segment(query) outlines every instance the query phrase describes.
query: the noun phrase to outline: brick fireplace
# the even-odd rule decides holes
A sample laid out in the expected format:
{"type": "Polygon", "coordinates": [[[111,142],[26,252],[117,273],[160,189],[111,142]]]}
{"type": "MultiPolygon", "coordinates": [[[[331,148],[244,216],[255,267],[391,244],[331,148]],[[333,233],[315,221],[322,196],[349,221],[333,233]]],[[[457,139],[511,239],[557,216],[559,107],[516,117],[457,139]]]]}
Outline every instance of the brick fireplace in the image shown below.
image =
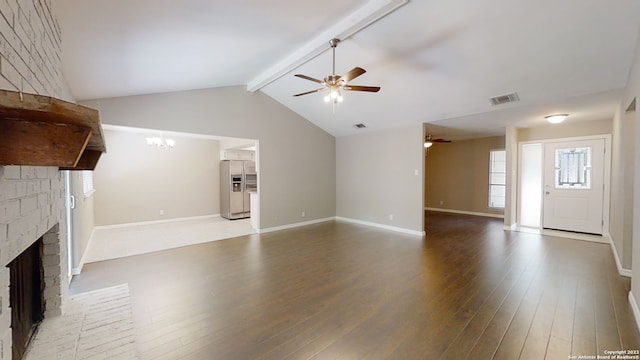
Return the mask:
{"type": "Polygon", "coordinates": [[[42,238],[43,297],[44,318],[61,315],[67,296],[67,256],[64,198],[64,183],[61,172],[52,167],[32,167],[6,166],[0,168],[0,259],[3,265],[0,269],[0,360],[11,359],[11,349],[12,339],[9,285],[12,280],[7,265],[39,239],[42,238]]]}
{"type": "MultiPolygon", "coordinates": [[[[12,359],[12,342],[10,300],[9,290],[10,272],[6,266],[32,244],[42,238],[44,289],[43,293],[45,318],[60,315],[67,301],[68,278],[67,273],[66,216],[64,204],[64,187],[63,174],[55,167],[11,166],[0,166],[0,263],[0,356],[0,360],[12,359]]],[[[0,2],[0,85],[1,89],[69,99],[63,92],[65,88],[61,63],[61,32],[53,10],[52,0],[15,0],[0,2]]]]}

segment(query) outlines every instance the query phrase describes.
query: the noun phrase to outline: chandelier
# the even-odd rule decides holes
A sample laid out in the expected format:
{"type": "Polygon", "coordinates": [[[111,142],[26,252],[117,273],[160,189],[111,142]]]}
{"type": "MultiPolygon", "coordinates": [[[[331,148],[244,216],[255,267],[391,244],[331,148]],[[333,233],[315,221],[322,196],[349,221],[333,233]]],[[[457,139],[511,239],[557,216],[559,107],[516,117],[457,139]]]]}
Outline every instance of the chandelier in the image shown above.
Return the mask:
{"type": "Polygon", "coordinates": [[[146,139],[147,145],[156,147],[162,149],[172,149],[175,145],[175,140],[167,138],[164,138],[161,134],[158,138],[158,136],[152,137],[147,137],[146,139]]]}

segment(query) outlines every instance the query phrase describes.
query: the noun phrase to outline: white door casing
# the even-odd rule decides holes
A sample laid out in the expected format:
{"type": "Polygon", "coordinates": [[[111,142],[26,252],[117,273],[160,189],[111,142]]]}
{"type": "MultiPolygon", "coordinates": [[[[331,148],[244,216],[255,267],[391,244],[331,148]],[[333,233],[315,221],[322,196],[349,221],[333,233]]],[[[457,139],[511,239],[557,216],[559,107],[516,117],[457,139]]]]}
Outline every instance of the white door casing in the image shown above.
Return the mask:
{"type": "Polygon", "coordinates": [[[73,257],[72,251],[73,251],[74,232],[73,229],[73,210],[75,207],[75,197],[72,191],[72,176],[69,170],[63,171],[64,175],[65,187],[65,198],[66,224],[65,222],[67,237],[67,269],[69,281],[72,279],[73,257]]]}
{"type": "Polygon", "coordinates": [[[594,139],[544,143],[544,171],[543,228],[595,234],[603,234],[603,209],[605,162],[605,139],[594,139]]]}

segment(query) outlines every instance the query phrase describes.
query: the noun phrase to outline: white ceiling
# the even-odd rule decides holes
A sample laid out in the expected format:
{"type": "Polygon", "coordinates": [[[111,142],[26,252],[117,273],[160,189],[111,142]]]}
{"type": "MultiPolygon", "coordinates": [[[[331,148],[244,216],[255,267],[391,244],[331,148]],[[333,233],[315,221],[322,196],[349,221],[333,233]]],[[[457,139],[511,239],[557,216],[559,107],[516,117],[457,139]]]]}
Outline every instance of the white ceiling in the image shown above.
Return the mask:
{"type": "MultiPolygon", "coordinates": [[[[320,93],[297,97],[291,95],[317,88],[318,84],[295,77],[297,72],[321,79],[331,73],[331,51],[327,50],[259,90],[337,137],[354,133],[353,123],[365,123],[368,129],[381,129],[413,123],[433,122],[444,135],[460,138],[504,133],[504,126],[533,126],[544,123],[543,115],[556,112],[570,113],[569,122],[611,118],[629,74],[640,29],[640,0],[548,0],[526,1],[502,0],[410,0],[407,4],[344,40],[336,49],[336,73],[341,74],[356,66],[364,67],[368,72],[351,83],[359,85],[376,85],[382,88],[378,93],[345,92],[344,101],[333,110],[320,93]],[[519,93],[521,102],[492,107],[487,99],[513,92],[519,93]]],[[[219,1],[213,0],[55,0],[54,4],[63,30],[63,70],[72,94],[79,100],[235,85],[247,85],[275,65],[309,45],[364,8],[387,0],[262,1],[258,0],[219,1]]]]}

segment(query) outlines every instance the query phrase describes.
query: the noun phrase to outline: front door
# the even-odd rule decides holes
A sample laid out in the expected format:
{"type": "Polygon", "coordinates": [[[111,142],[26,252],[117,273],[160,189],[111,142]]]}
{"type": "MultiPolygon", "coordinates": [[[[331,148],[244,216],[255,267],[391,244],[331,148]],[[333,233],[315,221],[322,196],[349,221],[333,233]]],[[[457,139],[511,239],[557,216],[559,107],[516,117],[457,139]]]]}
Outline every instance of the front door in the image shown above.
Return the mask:
{"type": "Polygon", "coordinates": [[[543,209],[543,228],[597,234],[602,234],[603,224],[604,168],[604,159],[605,143],[604,139],[591,139],[572,141],[546,143],[544,153],[544,186],[543,209]]]}

